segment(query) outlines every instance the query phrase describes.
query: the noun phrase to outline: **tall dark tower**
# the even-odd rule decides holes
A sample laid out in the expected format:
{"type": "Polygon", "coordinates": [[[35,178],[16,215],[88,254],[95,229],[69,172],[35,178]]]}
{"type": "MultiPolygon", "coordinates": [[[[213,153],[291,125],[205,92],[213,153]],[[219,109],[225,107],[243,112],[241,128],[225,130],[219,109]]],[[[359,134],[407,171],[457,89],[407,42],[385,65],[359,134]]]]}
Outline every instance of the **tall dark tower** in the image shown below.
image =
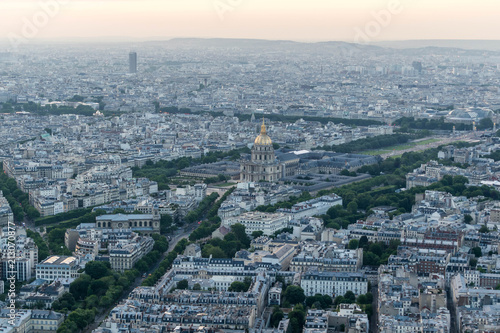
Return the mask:
{"type": "Polygon", "coordinates": [[[129,55],[129,73],[137,73],[137,53],[135,52],[130,52],[129,55]]]}

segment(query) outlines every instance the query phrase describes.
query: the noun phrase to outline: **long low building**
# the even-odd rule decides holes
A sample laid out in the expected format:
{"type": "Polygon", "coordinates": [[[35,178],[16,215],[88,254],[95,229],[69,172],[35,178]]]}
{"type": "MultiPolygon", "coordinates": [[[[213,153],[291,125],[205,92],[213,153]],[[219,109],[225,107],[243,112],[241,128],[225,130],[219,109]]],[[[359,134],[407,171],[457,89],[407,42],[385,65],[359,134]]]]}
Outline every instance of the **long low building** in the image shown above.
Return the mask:
{"type": "Polygon", "coordinates": [[[135,232],[139,232],[142,234],[151,236],[151,234],[160,232],[160,214],[112,214],[110,215],[104,215],[96,217],[96,222],[95,224],[96,228],[122,229],[126,229],[130,228],[135,232]]]}
{"type": "Polygon", "coordinates": [[[368,290],[368,280],[363,274],[359,273],[331,272],[320,272],[314,271],[312,272],[308,272],[303,275],[300,284],[306,296],[313,296],[317,294],[325,295],[329,295],[333,297],[342,296],[348,291],[352,291],[356,295],[365,294],[368,290]]]}
{"type": "Polygon", "coordinates": [[[226,224],[227,227],[238,223],[244,225],[246,233],[250,235],[255,231],[262,231],[264,235],[273,235],[277,231],[288,227],[291,216],[283,213],[266,213],[255,211],[253,212],[248,212],[232,218],[227,219],[226,224]]]}
{"type": "Polygon", "coordinates": [[[326,214],[331,207],[339,205],[342,206],[343,202],[341,197],[335,194],[329,194],[321,197],[298,203],[294,205],[290,208],[281,208],[276,211],[279,213],[283,213],[291,215],[292,219],[298,219],[306,217],[318,216],[326,214]]]}
{"type": "Polygon", "coordinates": [[[314,269],[320,271],[356,272],[362,267],[363,249],[361,248],[356,250],[347,250],[335,257],[326,257],[316,258],[312,256],[307,256],[299,255],[293,258],[291,262],[290,269],[291,271],[300,272],[306,272],[307,270],[314,269]]]}

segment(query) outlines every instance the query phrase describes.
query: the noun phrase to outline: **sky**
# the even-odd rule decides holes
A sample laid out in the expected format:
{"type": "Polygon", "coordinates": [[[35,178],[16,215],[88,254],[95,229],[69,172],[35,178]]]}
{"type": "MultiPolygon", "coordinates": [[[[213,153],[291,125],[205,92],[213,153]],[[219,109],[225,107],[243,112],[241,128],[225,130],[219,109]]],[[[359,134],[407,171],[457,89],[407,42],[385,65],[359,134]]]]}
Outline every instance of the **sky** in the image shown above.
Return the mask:
{"type": "Polygon", "coordinates": [[[0,39],[31,41],[51,39],[98,39],[114,37],[144,40],[168,39],[178,37],[279,39],[301,41],[327,41],[368,42],[423,39],[465,39],[498,40],[500,28],[500,1],[496,0],[284,0],[0,0],[0,39]]]}

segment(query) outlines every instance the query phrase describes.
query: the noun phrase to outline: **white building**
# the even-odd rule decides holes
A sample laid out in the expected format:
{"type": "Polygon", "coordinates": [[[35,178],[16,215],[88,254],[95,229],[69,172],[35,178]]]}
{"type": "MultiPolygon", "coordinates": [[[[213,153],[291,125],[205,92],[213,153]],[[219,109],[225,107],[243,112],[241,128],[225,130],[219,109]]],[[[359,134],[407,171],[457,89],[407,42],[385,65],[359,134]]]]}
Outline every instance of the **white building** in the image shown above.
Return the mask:
{"type": "Polygon", "coordinates": [[[229,227],[230,226],[237,223],[244,225],[246,233],[250,235],[255,231],[262,231],[266,235],[273,235],[275,232],[284,228],[287,228],[291,217],[286,214],[280,213],[265,213],[256,211],[254,212],[248,212],[232,218],[228,219],[225,226],[229,227]]]}
{"type": "Polygon", "coordinates": [[[79,268],[79,263],[77,257],[67,256],[51,256],[40,263],[36,265],[36,278],[51,281],[58,279],[76,279],[80,274],[78,272],[79,268]]]}
{"type": "Polygon", "coordinates": [[[322,272],[313,271],[303,274],[301,281],[301,288],[303,289],[306,296],[314,296],[315,294],[328,295],[333,297],[342,296],[348,291],[352,291],[356,295],[365,294],[368,290],[368,280],[363,274],[357,273],[333,272],[322,272]]]}
{"type": "Polygon", "coordinates": [[[321,197],[298,203],[294,205],[290,208],[281,208],[276,211],[278,212],[288,214],[294,219],[299,219],[307,217],[318,216],[326,214],[331,207],[339,205],[342,206],[343,202],[341,197],[335,194],[329,194],[321,197]]]}

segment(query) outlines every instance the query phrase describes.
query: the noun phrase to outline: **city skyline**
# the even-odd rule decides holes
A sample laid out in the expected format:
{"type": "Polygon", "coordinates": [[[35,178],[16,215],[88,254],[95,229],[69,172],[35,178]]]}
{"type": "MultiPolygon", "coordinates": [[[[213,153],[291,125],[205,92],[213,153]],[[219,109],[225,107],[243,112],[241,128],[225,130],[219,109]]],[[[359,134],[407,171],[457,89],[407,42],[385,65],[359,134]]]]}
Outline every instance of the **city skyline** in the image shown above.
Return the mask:
{"type": "Polygon", "coordinates": [[[468,0],[435,2],[428,0],[413,2],[402,0],[384,0],[335,3],[323,0],[304,3],[300,1],[275,1],[271,4],[261,0],[250,1],[240,0],[192,0],[188,2],[148,0],[104,1],[29,0],[21,1],[6,0],[0,5],[3,9],[0,15],[0,39],[24,38],[28,41],[47,40],[92,40],[117,39],[150,40],[189,37],[215,38],[282,39],[298,41],[319,41],[334,40],[352,42],[368,42],[431,39],[454,39],[493,40],[498,38],[495,32],[500,29],[500,23],[496,18],[500,5],[491,0],[482,0],[474,3],[468,0]]]}

